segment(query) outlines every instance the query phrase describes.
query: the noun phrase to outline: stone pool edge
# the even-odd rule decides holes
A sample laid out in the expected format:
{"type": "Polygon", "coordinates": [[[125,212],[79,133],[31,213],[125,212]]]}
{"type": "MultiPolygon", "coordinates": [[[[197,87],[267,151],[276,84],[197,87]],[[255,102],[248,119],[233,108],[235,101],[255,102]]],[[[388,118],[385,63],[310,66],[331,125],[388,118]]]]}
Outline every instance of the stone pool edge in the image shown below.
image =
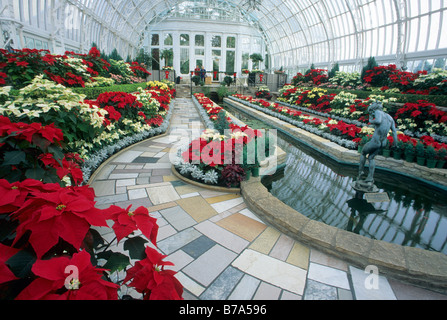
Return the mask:
{"type": "Polygon", "coordinates": [[[447,255],[417,248],[403,246],[369,238],[327,225],[321,222],[311,220],[273,196],[261,182],[260,178],[253,178],[242,183],[241,192],[250,210],[256,213],[259,217],[277,228],[282,232],[302,243],[349,262],[359,267],[364,268],[370,265],[377,266],[380,274],[384,274],[435,290],[443,293],[447,293],[447,255]]]}

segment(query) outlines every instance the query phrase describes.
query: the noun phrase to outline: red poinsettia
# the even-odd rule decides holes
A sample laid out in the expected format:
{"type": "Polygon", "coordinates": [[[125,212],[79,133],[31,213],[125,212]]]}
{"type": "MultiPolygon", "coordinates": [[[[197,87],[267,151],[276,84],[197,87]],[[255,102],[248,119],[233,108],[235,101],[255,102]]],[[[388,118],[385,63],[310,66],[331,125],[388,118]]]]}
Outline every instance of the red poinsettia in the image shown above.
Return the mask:
{"type": "Polygon", "coordinates": [[[38,190],[32,191],[26,202],[16,211],[10,216],[14,219],[20,222],[13,245],[26,234],[25,233],[30,232],[29,242],[36,253],[37,257],[40,258],[59,242],[60,238],[73,246],[76,251],[80,248],[83,240],[89,230],[90,226],[107,226],[106,221],[106,213],[99,209],[95,208],[94,193],[93,189],[88,186],[63,188],[56,184],[45,184],[45,190],[38,190]]]}
{"type": "Polygon", "coordinates": [[[80,253],[74,254],[72,258],[66,257],[59,257],[48,260],[37,260],[34,264],[31,270],[38,277],[16,297],[17,300],[118,300],[117,290],[120,286],[102,279],[104,269],[95,268],[91,263],[90,258],[90,254],[85,251],[81,251],[80,253]]]}
{"type": "Polygon", "coordinates": [[[183,292],[183,287],[179,281],[175,277],[175,272],[171,270],[164,270],[164,266],[172,266],[174,263],[162,261],[167,256],[160,254],[157,250],[147,247],[145,251],[147,258],[136,263],[135,266],[127,271],[127,275],[123,282],[126,283],[130,282],[129,286],[133,287],[140,293],[142,293],[145,300],[183,300],[182,296],[183,292]]]}
{"type": "Polygon", "coordinates": [[[121,241],[122,239],[130,234],[136,230],[140,230],[155,246],[158,233],[159,228],[157,224],[157,219],[151,217],[147,208],[143,207],[139,207],[134,211],[130,211],[131,205],[125,209],[115,206],[111,206],[108,210],[109,214],[109,218],[114,221],[114,225],[112,227],[117,237],[117,242],[121,241]]]}

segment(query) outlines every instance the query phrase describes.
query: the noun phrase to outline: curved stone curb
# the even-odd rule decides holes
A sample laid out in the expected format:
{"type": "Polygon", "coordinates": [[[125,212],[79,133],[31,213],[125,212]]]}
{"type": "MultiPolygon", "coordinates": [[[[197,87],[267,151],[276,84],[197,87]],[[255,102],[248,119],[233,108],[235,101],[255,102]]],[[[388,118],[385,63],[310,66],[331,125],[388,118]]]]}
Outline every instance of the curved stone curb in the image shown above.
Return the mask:
{"type": "Polygon", "coordinates": [[[215,186],[205,184],[195,181],[189,179],[183,176],[176,170],[175,166],[171,166],[171,170],[174,175],[175,176],[181,180],[186,183],[206,189],[219,192],[232,193],[239,193],[241,192],[241,188],[230,188],[215,186]]]}
{"type": "Polygon", "coordinates": [[[408,247],[372,239],[327,225],[321,222],[311,220],[270,194],[265,186],[260,182],[260,178],[254,178],[242,183],[241,187],[243,196],[249,208],[263,219],[294,239],[306,245],[310,246],[363,268],[369,265],[377,266],[380,272],[414,284],[424,286],[444,293],[447,292],[447,255],[416,248],[408,247]]]}

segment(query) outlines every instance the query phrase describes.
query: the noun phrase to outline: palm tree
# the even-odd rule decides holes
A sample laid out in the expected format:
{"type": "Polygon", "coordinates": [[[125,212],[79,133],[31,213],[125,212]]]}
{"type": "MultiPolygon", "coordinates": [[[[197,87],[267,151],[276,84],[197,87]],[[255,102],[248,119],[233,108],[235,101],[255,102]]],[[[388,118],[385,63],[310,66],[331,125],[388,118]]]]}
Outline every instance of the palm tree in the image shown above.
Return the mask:
{"type": "Polygon", "coordinates": [[[170,61],[172,61],[173,57],[173,50],[171,49],[166,49],[162,50],[160,58],[165,59],[165,66],[168,66],[170,61]]]}

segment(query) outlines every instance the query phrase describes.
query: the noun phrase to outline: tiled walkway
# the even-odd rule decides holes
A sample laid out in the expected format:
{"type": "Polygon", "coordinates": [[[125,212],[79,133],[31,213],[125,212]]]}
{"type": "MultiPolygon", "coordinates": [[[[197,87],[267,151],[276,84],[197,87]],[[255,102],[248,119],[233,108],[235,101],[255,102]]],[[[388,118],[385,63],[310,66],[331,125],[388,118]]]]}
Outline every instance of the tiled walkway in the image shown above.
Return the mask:
{"type": "Polygon", "coordinates": [[[174,152],[176,143],[182,138],[187,138],[192,131],[200,132],[202,128],[198,114],[190,99],[177,98],[171,123],[170,134],[143,142],[128,149],[106,163],[95,176],[91,184],[95,189],[98,207],[107,207],[113,204],[124,207],[132,204],[134,208],[146,205],[153,216],[157,217],[159,226],[158,249],[169,257],[165,259],[174,263],[178,278],[185,288],[184,299],[189,300],[197,299],[206,300],[288,300],[413,299],[447,299],[445,296],[380,276],[377,289],[367,289],[364,282],[373,284],[367,278],[370,274],[323,253],[305,246],[265,224],[248,209],[241,195],[214,191],[186,184],[175,177],[171,171],[170,153],[174,152]]]}

